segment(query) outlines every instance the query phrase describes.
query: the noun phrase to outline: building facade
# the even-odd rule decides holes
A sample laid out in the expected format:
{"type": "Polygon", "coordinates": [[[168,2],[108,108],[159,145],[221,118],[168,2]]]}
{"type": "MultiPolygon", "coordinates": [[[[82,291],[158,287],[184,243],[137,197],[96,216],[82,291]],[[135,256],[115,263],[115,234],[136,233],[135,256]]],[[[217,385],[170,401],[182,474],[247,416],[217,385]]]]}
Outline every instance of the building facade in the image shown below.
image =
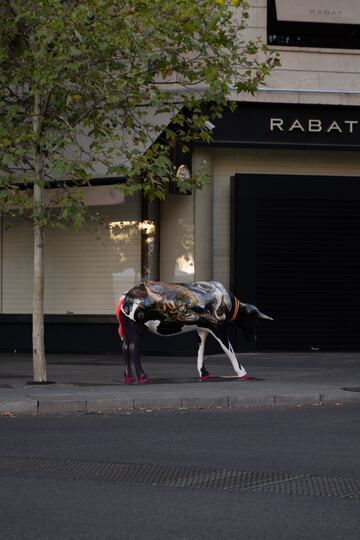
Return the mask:
{"type": "MultiPolygon", "coordinates": [[[[360,9],[358,3],[350,0],[341,3],[321,0],[298,2],[278,0],[252,0],[247,38],[260,37],[281,54],[281,67],[274,70],[265,87],[258,90],[254,96],[232,97],[240,101],[234,113],[227,112],[215,126],[213,146],[193,149],[193,170],[206,160],[212,180],[211,186],[187,202],[193,209],[194,243],[194,279],[217,279],[230,286],[241,300],[253,302],[276,320],[270,325],[260,325],[257,350],[360,350],[358,303],[359,293],[358,269],[360,257],[357,239],[360,231],[360,153],[360,54],[360,9]]],[[[238,349],[245,347],[239,336],[238,349]]]]}
{"type": "MultiPolygon", "coordinates": [[[[281,0],[252,0],[246,38],[260,37],[281,54],[281,66],[274,71],[265,86],[252,95],[232,96],[239,104],[234,112],[227,111],[215,125],[212,144],[192,148],[191,167],[193,174],[205,160],[212,182],[200,192],[190,195],[169,194],[166,202],[157,207],[149,207],[136,197],[124,200],[109,186],[92,187],[89,204],[106,216],[107,227],[100,229],[92,224],[78,232],[55,230],[48,231],[46,255],[46,343],[48,351],[113,352],[119,348],[113,309],[120,294],[142,279],[148,277],[172,282],[216,279],[231,287],[241,300],[256,303],[262,310],[275,318],[274,323],[259,328],[258,350],[359,350],[357,302],[360,292],[358,283],[360,216],[360,9],[353,0],[343,1],[339,9],[335,0],[315,0],[301,3],[281,0]]],[[[32,232],[26,223],[17,222],[8,227],[7,218],[2,216],[0,242],[0,324],[3,350],[29,350],[31,346],[32,232]]],[[[190,350],[182,341],[170,338],[177,353],[190,350]]],[[[146,340],[145,350],[153,352],[165,345],[146,340]]],[[[236,336],[239,351],[245,348],[240,336],[236,336]]]]}

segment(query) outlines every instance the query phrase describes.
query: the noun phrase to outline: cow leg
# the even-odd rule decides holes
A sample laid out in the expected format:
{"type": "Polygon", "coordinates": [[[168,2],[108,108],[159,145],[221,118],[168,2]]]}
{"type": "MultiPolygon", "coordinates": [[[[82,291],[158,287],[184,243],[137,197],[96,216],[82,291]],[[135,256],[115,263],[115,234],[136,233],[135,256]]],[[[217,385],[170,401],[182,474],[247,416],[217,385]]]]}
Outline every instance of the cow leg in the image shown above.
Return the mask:
{"type": "Polygon", "coordinates": [[[131,380],[128,382],[132,382],[135,380],[132,376],[131,363],[135,368],[136,375],[139,383],[148,383],[149,379],[142,369],[140,354],[140,344],[144,329],[142,324],[134,321],[127,317],[124,317],[123,321],[124,329],[124,336],[126,337],[127,349],[126,364],[131,380]]]}
{"type": "Polygon", "coordinates": [[[124,377],[124,381],[125,383],[130,384],[136,380],[133,376],[131,365],[130,348],[130,343],[127,335],[125,334],[124,333],[122,348],[123,355],[125,367],[124,377]]]}
{"type": "Polygon", "coordinates": [[[248,378],[247,373],[245,369],[241,364],[239,366],[239,363],[237,359],[234,351],[232,346],[229,341],[228,343],[229,345],[228,349],[221,340],[217,337],[213,331],[209,330],[208,331],[216,340],[219,344],[222,349],[231,362],[234,370],[235,372],[239,378],[244,380],[248,378]]]}
{"type": "Polygon", "coordinates": [[[149,380],[142,367],[140,353],[140,347],[141,335],[137,332],[130,346],[130,351],[131,359],[135,367],[136,374],[138,382],[141,384],[149,383],[149,380]]]}
{"type": "Polygon", "coordinates": [[[210,373],[206,370],[204,361],[204,357],[205,343],[207,336],[207,331],[203,330],[197,330],[198,335],[200,343],[199,344],[197,360],[197,367],[199,375],[201,380],[206,380],[210,378],[210,373]]]}

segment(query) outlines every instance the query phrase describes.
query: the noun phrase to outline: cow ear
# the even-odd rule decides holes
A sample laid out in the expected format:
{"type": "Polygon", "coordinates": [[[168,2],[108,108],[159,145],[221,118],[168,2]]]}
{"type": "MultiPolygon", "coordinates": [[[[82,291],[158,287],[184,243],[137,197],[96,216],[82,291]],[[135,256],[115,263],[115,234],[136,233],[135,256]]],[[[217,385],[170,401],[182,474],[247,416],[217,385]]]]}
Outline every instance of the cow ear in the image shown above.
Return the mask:
{"type": "Polygon", "coordinates": [[[273,321],[274,319],[260,312],[259,312],[258,316],[259,318],[273,321]]]}

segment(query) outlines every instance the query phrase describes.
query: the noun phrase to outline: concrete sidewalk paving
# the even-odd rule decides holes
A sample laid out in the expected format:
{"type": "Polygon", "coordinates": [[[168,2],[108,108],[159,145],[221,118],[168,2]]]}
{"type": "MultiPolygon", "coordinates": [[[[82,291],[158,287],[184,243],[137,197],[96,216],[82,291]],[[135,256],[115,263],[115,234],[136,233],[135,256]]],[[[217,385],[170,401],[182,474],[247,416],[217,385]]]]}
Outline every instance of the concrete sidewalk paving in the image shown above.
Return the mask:
{"type": "Polygon", "coordinates": [[[29,354],[0,354],[0,415],[24,415],[95,413],[116,413],[137,410],[208,408],[241,408],[277,406],[360,403],[360,354],[356,353],[246,353],[238,355],[240,362],[246,367],[250,380],[241,382],[235,378],[229,362],[224,355],[208,356],[206,364],[213,378],[202,383],[196,376],[196,359],[175,357],[144,357],[143,364],[152,383],[145,385],[126,385],[122,380],[123,367],[121,357],[93,355],[66,355],[48,354],[47,359],[48,380],[56,384],[36,385],[27,384],[32,378],[32,360],[29,354]]]}

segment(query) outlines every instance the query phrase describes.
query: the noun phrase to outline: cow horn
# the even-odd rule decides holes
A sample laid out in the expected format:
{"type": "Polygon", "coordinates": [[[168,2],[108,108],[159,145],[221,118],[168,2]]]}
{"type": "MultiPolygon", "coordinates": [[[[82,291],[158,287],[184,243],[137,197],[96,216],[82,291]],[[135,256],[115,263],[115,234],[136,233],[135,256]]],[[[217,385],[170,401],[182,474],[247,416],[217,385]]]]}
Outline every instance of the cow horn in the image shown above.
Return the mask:
{"type": "Polygon", "coordinates": [[[274,319],[260,312],[259,313],[259,318],[264,319],[270,320],[273,321],[274,319]]]}

